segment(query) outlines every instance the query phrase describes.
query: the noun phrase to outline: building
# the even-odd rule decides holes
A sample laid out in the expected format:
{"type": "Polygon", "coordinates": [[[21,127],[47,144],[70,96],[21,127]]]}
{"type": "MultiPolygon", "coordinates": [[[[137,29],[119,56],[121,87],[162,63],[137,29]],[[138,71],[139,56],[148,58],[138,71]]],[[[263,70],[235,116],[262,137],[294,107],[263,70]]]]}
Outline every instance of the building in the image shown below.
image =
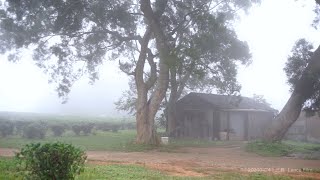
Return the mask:
{"type": "Polygon", "coordinates": [[[312,116],[307,116],[305,112],[303,110],[295,123],[291,126],[286,134],[286,139],[300,141],[306,141],[311,142],[320,143],[320,118],[319,116],[320,114],[316,113],[312,116]]]}
{"type": "Polygon", "coordinates": [[[175,130],[171,134],[172,136],[183,137],[225,140],[248,140],[260,138],[263,136],[266,126],[270,124],[274,116],[275,110],[265,104],[257,102],[251,98],[245,97],[198,93],[191,93],[177,101],[177,118],[175,124],[175,130]]]}

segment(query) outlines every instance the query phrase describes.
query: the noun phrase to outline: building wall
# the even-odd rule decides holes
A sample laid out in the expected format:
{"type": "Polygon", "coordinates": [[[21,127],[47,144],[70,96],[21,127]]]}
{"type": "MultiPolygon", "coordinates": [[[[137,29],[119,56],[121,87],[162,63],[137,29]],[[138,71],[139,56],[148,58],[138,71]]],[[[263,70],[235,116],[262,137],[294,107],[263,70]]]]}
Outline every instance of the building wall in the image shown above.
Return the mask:
{"type": "Polygon", "coordinates": [[[304,112],[302,112],[297,120],[289,129],[286,135],[286,138],[290,140],[304,141],[315,142],[320,143],[320,118],[316,113],[315,116],[307,117],[304,112]]]}
{"type": "Polygon", "coordinates": [[[298,141],[306,141],[307,139],[306,130],[306,119],[308,119],[301,114],[297,120],[288,130],[286,134],[286,139],[298,141]]]}
{"type": "Polygon", "coordinates": [[[273,115],[272,113],[268,112],[249,112],[248,117],[248,140],[251,140],[258,139],[262,138],[266,131],[268,126],[272,123],[273,115]]]}
{"type": "Polygon", "coordinates": [[[208,119],[210,117],[209,112],[205,111],[191,110],[187,110],[183,112],[182,119],[180,119],[179,126],[179,131],[178,133],[180,137],[202,138],[208,138],[209,136],[209,131],[210,125],[208,119]]]}
{"type": "Polygon", "coordinates": [[[247,112],[230,112],[230,116],[229,129],[230,129],[229,136],[229,140],[245,140],[245,122],[247,118],[247,112]]]}
{"type": "Polygon", "coordinates": [[[308,118],[306,122],[306,134],[307,140],[311,142],[315,142],[320,143],[320,117],[317,115],[311,118],[308,118]]]}
{"type": "MultiPolygon", "coordinates": [[[[271,123],[273,116],[273,114],[269,112],[253,112],[251,111],[247,112],[243,112],[231,111],[230,114],[230,129],[236,131],[233,133],[229,133],[229,139],[232,140],[244,140],[259,139],[263,136],[267,126],[271,123]]],[[[224,111],[220,112],[220,119],[221,121],[220,126],[220,130],[225,132],[228,128],[228,124],[227,120],[228,118],[227,114],[228,112],[224,111]]]]}
{"type": "Polygon", "coordinates": [[[223,111],[221,111],[219,112],[220,118],[219,116],[220,120],[220,131],[227,131],[228,126],[227,119],[227,112],[223,111]]]}
{"type": "Polygon", "coordinates": [[[214,116],[214,111],[212,110],[207,110],[205,113],[205,121],[207,121],[207,127],[204,127],[204,130],[208,132],[205,132],[206,137],[205,135],[205,137],[209,138],[211,140],[215,139],[214,138],[214,134],[212,129],[214,128],[214,124],[213,120],[214,118],[213,114],[214,116]]]}
{"type": "Polygon", "coordinates": [[[213,109],[200,111],[201,110],[185,110],[181,113],[181,117],[179,120],[179,129],[178,136],[181,137],[199,138],[212,140],[221,138],[221,133],[228,131],[228,125],[229,125],[229,140],[241,140],[254,139],[261,138],[264,133],[265,127],[271,122],[272,118],[272,114],[264,112],[250,112],[230,111],[229,117],[230,119],[229,124],[228,122],[228,112],[224,111],[217,111],[213,109]]]}

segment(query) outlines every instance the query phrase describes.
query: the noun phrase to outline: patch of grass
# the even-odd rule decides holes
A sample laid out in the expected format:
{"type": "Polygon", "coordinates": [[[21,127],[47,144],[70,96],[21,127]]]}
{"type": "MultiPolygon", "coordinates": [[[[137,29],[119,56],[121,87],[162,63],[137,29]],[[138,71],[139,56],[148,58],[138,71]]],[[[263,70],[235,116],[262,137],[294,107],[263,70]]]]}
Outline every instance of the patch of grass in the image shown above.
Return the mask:
{"type": "Polygon", "coordinates": [[[193,169],[200,173],[205,174],[212,179],[225,180],[223,179],[242,180],[289,180],[294,179],[290,177],[285,175],[273,174],[270,173],[268,174],[260,172],[254,172],[250,173],[244,172],[242,173],[229,170],[225,169],[202,168],[201,168],[196,168],[198,169],[193,169]]]}
{"type": "Polygon", "coordinates": [[[20,136],[11,136],[4,138],[0,138],[0,147],[7,148],[20,148],[27,144],[32,143],[37,143],[58,142],[70,143],[85,150],[95,150],[118,151],[132,152],[137,151],[146,151],[156,149],[163,152],[181,152],[178,148],[185,147],[203,147],[222,146],[226,146],[238,144],[236,142],[228,141],[213,141],[197,139],[170,139],[169,145],[158,145],[160,146],[134,144],[136,134],[136,130],[121,130],[116,133],[110,132],[96,131],[92,134],[87,136],[82,135],[78,136],[74,135],[71,131],[67,131],[62,137],[47,136],[43,139],[30,139],[24,138],[20,136]]]}
{"type": "Polygon", "coordinates": [[[294,150],[294,152],[300,152],[304,153],[312,151],[320,151],[320,144],[310,143],[305,142],[291,141],[283,141],[283,143],[291,146],[294,150]]]}
{"type": "Polygon", "coordinates": [[[34,143],[40,143],[55,142],[57,141],[66,143],[70,143],[85,150],[98,150],[121,151],[142,151],[146,149],[150,149],[150,147],[146,147],[137,145],[133,143],[136,134],[135,130],[123,130],[116,133],[108,132],[99,132],[95,135],[81,136],[77,136],[70,134],[66,133],[66,135],[61,137],[54,137],[50,136],[43,139],[31,139],[23,138],[19,136],[15,136],[4,138],[0,138],[0,147],[13,148],[22,148],[25,144],[34,143]]]}
{"type": "Polygon", "coordinates": [[[265,156],[286,156],[290,154],[297,153],[307,154],[310,153],[320,151],[320,144],[316,144],[301,142],[290,141],[276,142],[275,143],[260,141],[256,141],[252,142],[249,142],[246,147],[247,152],[253,152],[260,155],[265,156]]]}
{"type": "Polygon", "coordinates": [[[246,150],[249,152],[253,152],[260,155],[265,156],[285,156],[293,152],[293,150],[292,146],[282,143],[279,142],[273,143],[261,141],[256,141],[252,142],[249,142],[246,147],[246,150]]]}
{"type": "Polygon", "coordinates": [[[84,173],[77,177],[78,180],[100,179],[104,179],[125,180],[130,179],[135,180],[140,180],[146,179],[144,180],[155,179],[182,179],[182,178],[170,176],[158,171],[148,169],[141,166],[135,165],[109,165],[105,166],[87,166],[84,173]]]}
{"type": "MultiPolygon", "coordinates": [[[[171,180],[204,180],[215,179],[222,180],[226,179],[251,180],[290,180],[290,177],[274,175],[269,175],[261,173],[254,173],[245,175],[243,174],[231,172],[223,172],[203,177],[182,177],[172,176],[162,172],[156,170],[152,170],[142,166],[136,165],[104,165],[106,166],[98,165],[87,165],[83,173],[76,177],[76,180],[81,180],[104,179],[125,180],[129,179],[134,180],[147,180],[151,179],[156,180],[166,179],[171,180]]],[[[23,172],[19,172],[16,166],[14,159],[10,158],[0,158],[0,179],[7,180],[20,180],[24,179],[23,172]]]]}
{"type": "Polygon", "coordinates": [[[249,175],[248,178],[250,180],[292,180],[293,178],[287,176],[275,175],[269,175],[261,173],[253,173],[249,175]]]}

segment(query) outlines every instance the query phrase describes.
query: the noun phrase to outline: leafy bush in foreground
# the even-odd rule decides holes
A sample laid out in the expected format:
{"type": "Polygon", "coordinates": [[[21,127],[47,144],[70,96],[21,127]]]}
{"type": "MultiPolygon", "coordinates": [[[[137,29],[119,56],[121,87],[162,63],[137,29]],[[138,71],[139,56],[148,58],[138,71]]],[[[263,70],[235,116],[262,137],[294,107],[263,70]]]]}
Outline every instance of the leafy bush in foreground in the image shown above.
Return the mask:
{"type": "Polygon", "coordinates": [[[55,143],[48,143],[41,145],[40,143],[36,144],[29,144],[22,148],[20,152],[16,156],[17,159],[22,166],[24,170],[28,171],[28,176],[32,179],[43,179],[62,180],[66,180],[75,179],[76,175],[84,171],[84,165],[86,158],[84,151],[69,144],[60,143],[59,141],[55,143]]]}
{"type": "Polygon", "coordinates": [[[45,124],[36,122],[34,123],[32,123],[26,126],[23,130],[23,136],[27,138],[32,139],[38,138],[43,139],[45,136],[47,130],[45,124]]]}

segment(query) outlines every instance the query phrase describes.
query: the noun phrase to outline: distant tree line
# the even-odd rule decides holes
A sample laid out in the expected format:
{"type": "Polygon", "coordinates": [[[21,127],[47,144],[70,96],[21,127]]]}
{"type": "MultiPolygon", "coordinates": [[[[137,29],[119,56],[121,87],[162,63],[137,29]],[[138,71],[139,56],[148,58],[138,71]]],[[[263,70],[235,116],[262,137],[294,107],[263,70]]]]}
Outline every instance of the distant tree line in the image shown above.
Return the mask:
{"type": "Polygon", "coordinates": [[[68,131],[73,133],[74,135],[78,136],[82,135],[86,136],[91,135],[95,135],[97,131],[111,132],[116,133],[120,130],[136,130],[135,122],[100,122],[102,121],[84,122],[85,121],[79,122],[74,121],[66,122],[56,121],[34,120],[11,120],[0,118],[0,137],[4,138],[8,136],[20,136],[25,138],[34,139],[42,139],[48,136],[54,136],[56,137],[61,136],[68,131]]]}

